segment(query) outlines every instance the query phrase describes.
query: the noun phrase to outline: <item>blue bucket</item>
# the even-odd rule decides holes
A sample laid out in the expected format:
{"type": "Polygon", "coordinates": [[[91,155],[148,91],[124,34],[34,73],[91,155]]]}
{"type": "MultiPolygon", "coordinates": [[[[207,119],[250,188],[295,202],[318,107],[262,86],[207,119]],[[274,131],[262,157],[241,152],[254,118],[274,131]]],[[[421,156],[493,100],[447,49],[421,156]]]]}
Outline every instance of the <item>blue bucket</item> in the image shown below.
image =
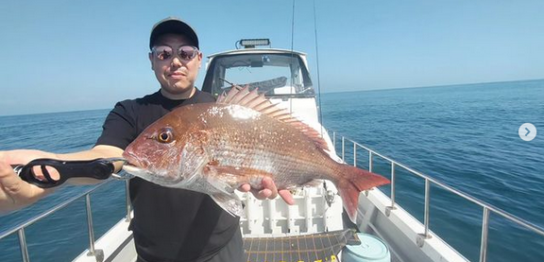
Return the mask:
{"type": "Polygon", "coordinates": [[[342,261],[347,262],[390,262],[391,258],[389,250],[387,245],[380,239],[370,234],[358,233],[357,235],[361,241],[361,245],[346,245],[342,253],[342,261]]]}

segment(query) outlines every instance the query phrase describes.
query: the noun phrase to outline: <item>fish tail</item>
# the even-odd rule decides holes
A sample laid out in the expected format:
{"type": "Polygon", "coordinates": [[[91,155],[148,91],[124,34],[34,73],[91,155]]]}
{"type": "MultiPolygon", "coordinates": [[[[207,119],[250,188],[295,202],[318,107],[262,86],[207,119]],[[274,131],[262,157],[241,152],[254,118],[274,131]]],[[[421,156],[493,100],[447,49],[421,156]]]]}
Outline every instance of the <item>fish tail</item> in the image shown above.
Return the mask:
{"type": "Polygon", "coordinates": [[[339,193],[343,201],[343,204],[351,221],[355,223],[357,214],[359,193],[362,191],[375,187],[390,183],[389,179],[371,172],[347,165],[341,165],[340,178],[338,185],[339,193]]]}

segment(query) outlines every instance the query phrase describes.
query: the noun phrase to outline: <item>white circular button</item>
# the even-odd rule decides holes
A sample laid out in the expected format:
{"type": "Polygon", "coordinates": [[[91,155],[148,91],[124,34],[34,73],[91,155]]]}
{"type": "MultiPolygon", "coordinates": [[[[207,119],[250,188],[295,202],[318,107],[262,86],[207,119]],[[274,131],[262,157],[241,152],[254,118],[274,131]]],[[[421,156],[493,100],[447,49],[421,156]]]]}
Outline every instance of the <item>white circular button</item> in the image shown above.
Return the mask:
{"type": "Polygon", "coordinates": [[[537,130],[535,126],[533,124],[529,123],[525,123],[521,125],[518,131],[518,133],[521,139],[525,141],[529,141],[533,140],[536,136],[537,134],[537,130]]]}

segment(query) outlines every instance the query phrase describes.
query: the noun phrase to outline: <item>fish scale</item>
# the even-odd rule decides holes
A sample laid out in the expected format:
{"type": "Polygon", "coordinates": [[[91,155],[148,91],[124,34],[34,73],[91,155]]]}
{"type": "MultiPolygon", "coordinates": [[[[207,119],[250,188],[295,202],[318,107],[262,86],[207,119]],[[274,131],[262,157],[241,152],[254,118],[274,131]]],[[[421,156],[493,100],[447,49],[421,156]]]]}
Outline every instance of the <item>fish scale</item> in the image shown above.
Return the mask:
{"type": "MultiPolygon", "coordinates": [[[[277,176],[275,181],[278,186],[287,188],[299,184],[304,184],[316,178],[316,173],[320,179],[324,172],[320,163],[325,163],[324,159],[316,158],[314,153],[309,150],[316,147],[309,141],[306,145],[306,150],[295,147],[289,147],[287,151],[284,143],[277,144],[276,141],[284,141],[288,143],[290,139],[295,140],[300,140],[296,136],[296,130],[291,130],[291,134],[286,127],[282,127],[283,135],[279,139],[274,136],[259,136],[258,131],[264,129],[259,123],[247,122],[238,121],[236,126],[232,125],[227,125],[228,121],[222,113],[220,118],[208,122],[212,123],[219,123],[218,132],[214,132],[216,135],[212,141],[218,144],[209,143],[212,158],[218,159],[221,164],[229,166],[236,166],[256,168],[272,173],[285,174],[281,176],[277,176]],[[273,163],[274,170],[264,168],[260,161],[264,160],[268,163],[273,163]],[[230,158],[223,158],[224,148],[225,145],[227,151],[234,153],[234,156],[230,158]],[[267,150],[259,150],[254,144],[262,144],[267,150]],[[220,134],[234,134],[234,137],[225,137],[220,134]],[[299,160],[300,156],[309,155],[303,160],[299,160]],[[248,156],[252,156],[251,161],[243,158],[248,156]],[[284,176],[290,178],[290,180],[282,179],[284,176]],[[246,131],[240,134],[240,130],[246,131]],[[309,173],[315,175],[305,175],[309,173]],[[243,162],[249,163],[244,165],[243,162]],[[257,129],[253,128],[257,125],[257,129]]],[[[276,128],[273,123],[271,129],[276,128]]]]}

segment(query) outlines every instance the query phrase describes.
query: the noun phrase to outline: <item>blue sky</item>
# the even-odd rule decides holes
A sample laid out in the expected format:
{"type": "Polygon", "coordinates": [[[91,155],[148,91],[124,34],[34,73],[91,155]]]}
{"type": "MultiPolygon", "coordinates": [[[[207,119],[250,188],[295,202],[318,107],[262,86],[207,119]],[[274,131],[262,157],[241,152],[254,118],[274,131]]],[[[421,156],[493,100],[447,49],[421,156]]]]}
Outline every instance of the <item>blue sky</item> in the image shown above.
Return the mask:
{"type": "MultiPolygon", "coordinates": [[[[296,50],[308,53],[311,72],[315,82],[316,72],[313,1],[299,0],[295,2],[294,39],[291,38],[292,12],[293,2],[289,0],[183,1],[25,1],[5,0],[0,3],[0,49],[2,54],[0,76],[0,115],[20,114],[110,108],[119,100],[138,97],[156,91],[159,87],[152,73],[147,56],[149,31],[155,22],[168,16],[177,16],[192,24],[199,34],[202,52],[206,55],[234,48],[235,42],[242,38],[270,38],[273,47],[290,49],[292,39],[296,50]]],[[[544,78],[544,15],[544,1],[465,0],[453,1],[385,1],[370,0],[348,1],[316,0],[321,89],[325,92],[332,92],[534,79],[544,78]]],[[[203,67],[196,85],[201,85],[204,74],[203,67]]]]}

